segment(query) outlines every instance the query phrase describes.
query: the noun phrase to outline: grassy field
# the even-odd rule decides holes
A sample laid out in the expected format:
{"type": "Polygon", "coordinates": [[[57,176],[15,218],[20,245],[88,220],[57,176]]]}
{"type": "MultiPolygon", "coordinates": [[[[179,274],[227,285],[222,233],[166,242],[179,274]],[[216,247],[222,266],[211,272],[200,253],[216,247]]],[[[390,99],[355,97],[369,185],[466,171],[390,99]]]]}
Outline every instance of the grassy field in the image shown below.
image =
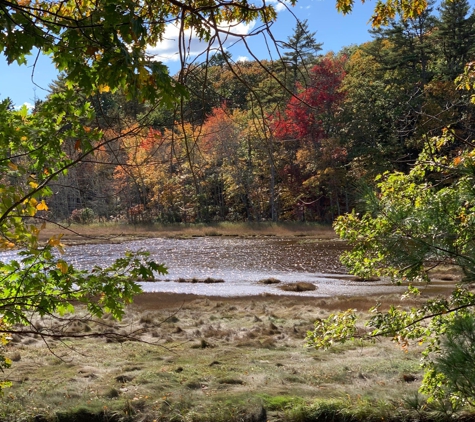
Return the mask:
{"type": "MultiPolygon", "coordinates": [[[[317,318],[323,318],[334,310],[356,308],[364,321],[366,310],[377,301],[400,303],[399,297],[322,299],[310,298],[263,296],[244,298],[214,298],[167,294],[145,294],[140,296],[120,324],[109,320],[76,322],[73,328],[78,336],[98,331],[117,333],[120,337],[82,338],[44,341],[39,334],[15,335],[6,350],[14,365],[2,375],[13,382],[13,386],[5,391],[0,408],[0,420],[5,421],[204,421],[341,421],[440,420],[440,409],[429,408],[417,392],[421,380],[418,346],[412,346],[406,352],[388,339],[372,343],[348,343],[323,352],[305,348],[305,335],[317,318]]],[[[36,322],[39,332],[54,322],[44,319],[36,322]]]]}

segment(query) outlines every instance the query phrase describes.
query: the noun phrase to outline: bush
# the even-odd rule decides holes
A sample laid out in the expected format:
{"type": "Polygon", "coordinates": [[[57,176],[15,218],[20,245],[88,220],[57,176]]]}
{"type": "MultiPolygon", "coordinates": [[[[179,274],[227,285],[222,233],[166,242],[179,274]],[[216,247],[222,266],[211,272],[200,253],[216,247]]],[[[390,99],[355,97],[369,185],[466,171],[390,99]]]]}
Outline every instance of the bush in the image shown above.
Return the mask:
{"type": "Polygon", "coordinates": [[[457,316],[447,328],[446,334],[441,343],[441,350],[440,354],[434,361],[434,376],[441,375],[445,378],[445,394],[451,398],[456,398],[468,402],[472,405],[475,405],[475,318],[473,314],[470,313],[457,316]]]}
{"type": "Polygon", "coordinates": [[[93,222],[95,215],[94,211],[90,208],[85,207],[87,208],[77,209],[73,210],[70,217],[71,221],[76,223],[83,224],[88,224],[93,222]]]}

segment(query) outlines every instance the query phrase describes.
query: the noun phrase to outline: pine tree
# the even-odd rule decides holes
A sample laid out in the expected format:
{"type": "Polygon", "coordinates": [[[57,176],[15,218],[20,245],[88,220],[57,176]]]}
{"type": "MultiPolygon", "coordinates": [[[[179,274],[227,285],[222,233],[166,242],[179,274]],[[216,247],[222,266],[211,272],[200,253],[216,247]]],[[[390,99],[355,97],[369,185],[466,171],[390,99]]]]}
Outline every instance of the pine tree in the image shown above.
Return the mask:
{"type": "Polygon", "coordinates": [[[296,27],[292,36],[288,37],[287,42],[283,43],[284,49],[289,50],[284,53],[283,58],[287,68],[289,68],[292,76],[290,82],[293,90],[295,88],[295,83],[297,82],[299,74],[304,75],[307,73],[308,65],[312,63],[317,56],[318,52],[322,50],[322,43],[318,43],[315,38],[316,32],[309,32],[308,25],[308,20],[298,21],[296,27]]]}
{"type": "Polygon", "coordinates": [[[417,81],[419,86],[422,87],[431,80],[432,76],[429,64],[435,55],[435,48],[432,42],[431,35],[435,28],[437,21],[433,14],[433,2],[429,2],[429,6],[419,15],[410,19],[391,20],[388,26],[371,31],[377,41],[388,40],[390,44],[383,52],[379,51],[378,43],[370,45],[373,49],[367,49],[367,53],[373,56],[382,65],[383,69],[390,70],[397,70],[401,71],[405,82],[412,81],[417,81]]]}
{"type": "Polygon", "coordinates": [[[210,57],[208,61],[205,65],[212,66],[218,66],[223,67],[230,61],[231,61],[232,57],[231,53],[227,51],[220,52],[218,51],[210,57]]]}
{"type": "Polygon", "coordinates": [[[440,57],[439,71],[442,75],[442,79],[453,80],[461,74],[466,63],[473,59],[475,55],[475,14],[469,15],[470,7],[468,0],[444,0],[439,8],[440,14],[440,21],[435,36],[438,45],[440,49],[440,57]]]}
{"type": "Polygon", "coordinates": [[[409,162],[417,157],[420,147],[417,140],[422,129],[423,112],[426,88],[434,77],[433,64],[437,56],[437,52],[432,37],[437,21],[433,13],[433,2],[429,2],[428,8],[419,15],[406,19],[391,19],[387,26],[371,31],[376,40],[362,48],[364,52],[374,58],[378,66],[379,77],[386,85],[385,90],[389,95],[391,107],[387,112],[393,117],[391,124],[398,138],[398,142],[402,147],[404,157],[402,161],[409,162]]]}

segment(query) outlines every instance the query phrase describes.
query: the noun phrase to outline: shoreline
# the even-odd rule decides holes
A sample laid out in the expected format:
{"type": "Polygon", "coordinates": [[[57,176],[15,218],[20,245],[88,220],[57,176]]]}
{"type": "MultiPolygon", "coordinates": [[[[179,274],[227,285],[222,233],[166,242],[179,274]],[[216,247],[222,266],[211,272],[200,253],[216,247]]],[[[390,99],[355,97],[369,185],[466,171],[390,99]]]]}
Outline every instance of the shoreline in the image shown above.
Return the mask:
{"type": "Polygon", "coordinates": [[[155,238],[182,238],[207,237],[229,237],[248,238],[263,237],[304,238],[324,240],[339,240],[332,227],[313,223],[303,223],[287,222],[273,223],[267,222],[251,223],[238,223],[188,224],[160,225],[156,224],[146,225],[134,225],[118,223],[99,223],[88,225],[63,225],[48,223],[40,233],[40,241],[46,241],[53,236],[61,235],[61,239],[64,244],[69,246],[87,244],[119,243],[136,240],[155,238]]]}
{"type": "Polygon", "coordinates": [[[305,296],[289,295],[277,295],[269,294],[250,296],[211,296],[182,293],[156,292],[143,292],[136,296],[133,301],[128,307],[133,311],[141,312],[176,309],[189,306],[194,303],[209,302],[215,304],[219,303],[231,306],[237,304],[264,304],[277,303],[284,307],[303,306],[313,306],[326,311],[332,311],[352,308],[356,309],[360,312],[366,312],[377,303],[381,303],[383,309],[392,305],[397,304],[405,306],[411,306],[426,299],[426,297],[417,297],[401,300],[401,294],[397,293],[385,294],[373,294],[361,296],[346,296],[342,295],[331,297],[305,296]]]}

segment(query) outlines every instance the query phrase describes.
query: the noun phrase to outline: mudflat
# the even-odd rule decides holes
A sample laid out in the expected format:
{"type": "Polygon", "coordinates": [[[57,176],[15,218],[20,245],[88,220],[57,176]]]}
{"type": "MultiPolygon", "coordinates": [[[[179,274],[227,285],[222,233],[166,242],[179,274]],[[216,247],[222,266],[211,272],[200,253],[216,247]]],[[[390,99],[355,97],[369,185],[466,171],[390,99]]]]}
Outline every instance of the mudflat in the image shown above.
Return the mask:
{"type": "MultiPolygon", "coordinates": [[[[0,421],[164,421],[214,422],[289,421],[369,421],[434,420],[441,415],[439,410],[431,408],[417,392],[422,378],[420,367],[420,345],[412,344],[405,348],[388,338],[339,344],[328,350],[316,350],[306,346],[306,333],[314,327],[315,320],[326,318],[332,313],[349,309],[357,309],[362,334],[370,315],[367,310],[379,302],[383,311],[392,305],[407,309],[430,296],[447,294],[460,276],[452,267],[433,274],[434,286],[423,291],[422,297],[402,300],[399,294],[373,295],[325,298],[263,294],[257,296],[219,297],[166,293],[149,293],[138,295],[120,322],[106,316],[102,319],[92,318],[81,309],[65,324],[61,319],[50,317],[33,320],[33,329],[20,327],[5,347],[13,365],[0,376],[13,382],[11,388],[5,389],[0,405],[0,421]],[[67,334],[62,338],[50,337],[47,333],[63,328],[67,334]]],[[[250,227],[240,225],[210,226],[158,230],[145,227],[80,227],[65,235],[64,242],[70,244],[129,240],[133,238],[171,236],[287,236],[334,239],[332,228],[304,225],[274,226],[270,224],[250,227]]],[[[48,227],[42,234],[47,237],[56,234],[60,228],[48,227]]]]}

